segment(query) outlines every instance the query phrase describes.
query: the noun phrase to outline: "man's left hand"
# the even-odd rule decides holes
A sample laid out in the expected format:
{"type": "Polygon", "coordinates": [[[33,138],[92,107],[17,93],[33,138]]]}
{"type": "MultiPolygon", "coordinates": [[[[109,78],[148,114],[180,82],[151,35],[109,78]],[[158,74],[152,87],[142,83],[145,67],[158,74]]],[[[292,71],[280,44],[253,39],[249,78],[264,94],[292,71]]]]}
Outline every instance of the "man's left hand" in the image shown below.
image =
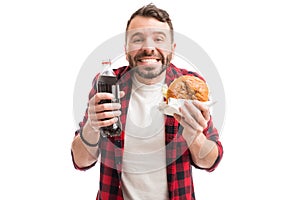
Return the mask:
{"type": "Polygon", "coordinates": [[[181,116],[176,114],[174,116],[177,121],[184,127],[183,133],[182,134],[188,145],[190,145],[198,135],[203,133],[203,131],[207,126],[208,122],[210,118],[210,114],[209,107],[202,102],[195,100],[191,101],[185,101],[184,106],[180,107],[179,110],[181,112],[181,116]]]}

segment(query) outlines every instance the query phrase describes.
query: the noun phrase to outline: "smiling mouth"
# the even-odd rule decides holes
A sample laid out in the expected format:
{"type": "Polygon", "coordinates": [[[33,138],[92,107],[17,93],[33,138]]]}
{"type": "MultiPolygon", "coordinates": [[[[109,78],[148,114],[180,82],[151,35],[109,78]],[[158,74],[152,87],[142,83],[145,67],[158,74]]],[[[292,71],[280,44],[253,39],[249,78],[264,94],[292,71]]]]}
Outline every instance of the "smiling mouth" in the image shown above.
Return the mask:
{"type": "Polygon", "coordinates": [[[144,58],[142,59],[138,59],[138,62],[145,63],[149,63],[150,64],[160,62],[160,59],[152,58],[144,58]]]}

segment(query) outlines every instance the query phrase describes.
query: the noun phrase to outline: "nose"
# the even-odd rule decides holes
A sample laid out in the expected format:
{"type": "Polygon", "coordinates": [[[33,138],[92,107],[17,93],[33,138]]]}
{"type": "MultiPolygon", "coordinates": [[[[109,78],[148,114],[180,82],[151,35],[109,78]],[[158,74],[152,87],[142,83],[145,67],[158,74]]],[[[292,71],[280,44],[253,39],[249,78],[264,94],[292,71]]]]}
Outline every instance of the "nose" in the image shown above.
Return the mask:
{"type": "Polygon", "coordinates": [[[151,48],[144,48],[142,49],[145,56],[151,56],[155,54],[155,50],[151,48]]]}
{"type": "Polygon", "coordinates": [[[142,50],[144,53],[144,55],[149,55],[149,56],[154,54],[155,49],[155,45],[153,41],[154,40],[152,40],[148,38],[148,39],[144,41],[142,48],[142,50]]]}
{"type": "Polygon", "coordinates": [[[147,50],[154,50],[155,48],[155,44],[153,40],[151,39],[153,38],[147,38],[144,42],[142,48],[142,49],[147,50]]]}

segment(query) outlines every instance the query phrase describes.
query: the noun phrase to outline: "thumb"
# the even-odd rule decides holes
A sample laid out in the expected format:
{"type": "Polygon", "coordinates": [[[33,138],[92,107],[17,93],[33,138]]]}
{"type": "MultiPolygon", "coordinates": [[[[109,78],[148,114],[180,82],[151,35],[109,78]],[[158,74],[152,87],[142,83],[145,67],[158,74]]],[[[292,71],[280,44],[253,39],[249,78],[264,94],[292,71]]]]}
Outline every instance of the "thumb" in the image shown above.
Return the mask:
{"type": "Polygon", "coordinates": [[[176,120],[180,123],[182,118],[181,117],[180,115],[174,113],[174,115],[173,115],[176,120]]]}

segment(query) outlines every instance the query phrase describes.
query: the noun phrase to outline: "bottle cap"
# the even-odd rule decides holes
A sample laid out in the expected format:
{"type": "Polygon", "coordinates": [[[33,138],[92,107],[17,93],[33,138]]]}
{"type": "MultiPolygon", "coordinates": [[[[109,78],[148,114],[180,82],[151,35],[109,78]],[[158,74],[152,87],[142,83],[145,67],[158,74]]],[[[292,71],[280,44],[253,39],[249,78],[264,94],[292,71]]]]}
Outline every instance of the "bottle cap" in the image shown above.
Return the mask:
{"type": "Polygon", "coordinates": [[[115,74],[111,67],[111,60],[109,59],[107,60],[103,60],[102,62],[102,66],[106,66],[106,68],[102,70],[104,70],[101,74],[101,75],[108,76],[115,76],[115,74]]]}
{"type": "Polygon", "coordinates": [[[102,61],[102,65],[111,65],[111,63],[110,59],[108,60],[106,60],[102,61]]]}

